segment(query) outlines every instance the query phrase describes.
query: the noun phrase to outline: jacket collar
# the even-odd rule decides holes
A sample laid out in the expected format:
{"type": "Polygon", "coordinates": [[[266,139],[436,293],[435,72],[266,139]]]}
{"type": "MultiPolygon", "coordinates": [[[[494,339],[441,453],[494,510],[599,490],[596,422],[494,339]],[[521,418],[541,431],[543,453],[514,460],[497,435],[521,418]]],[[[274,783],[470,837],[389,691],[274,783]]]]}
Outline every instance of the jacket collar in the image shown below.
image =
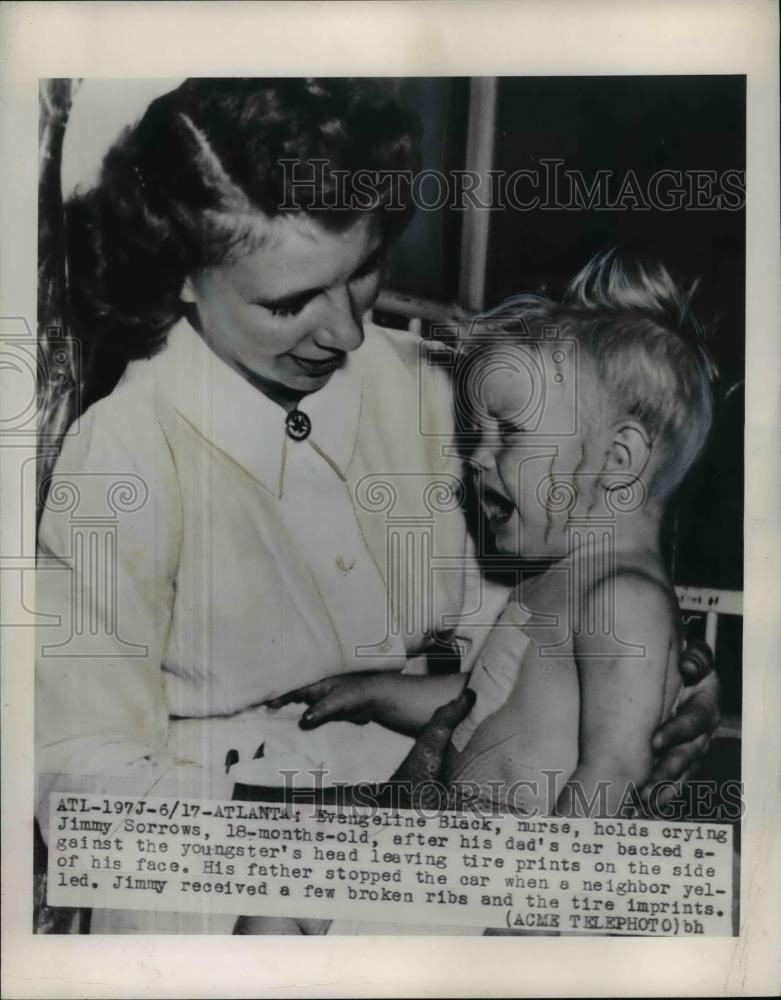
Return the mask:
{"type": "Polygon", "coordinates": [[[363,393],[363,379],[360,367],[350,355],[344,367],[336,371],[323,388],[303,398],[298,407],[311,418],[312,428],[309,438],[300,442],[292,441],[285,432],[285,411],[252,385],[213,352],[186,319],[181,319],[170,331],[165,349],[151,361],[157,366],[158,392],[172,401],[175,409],[202,436],[239,464],[268,491],[279,497],[284,490],[284,470],[292,448],[313,448],[344,479],[355,449],[363,393]]]}

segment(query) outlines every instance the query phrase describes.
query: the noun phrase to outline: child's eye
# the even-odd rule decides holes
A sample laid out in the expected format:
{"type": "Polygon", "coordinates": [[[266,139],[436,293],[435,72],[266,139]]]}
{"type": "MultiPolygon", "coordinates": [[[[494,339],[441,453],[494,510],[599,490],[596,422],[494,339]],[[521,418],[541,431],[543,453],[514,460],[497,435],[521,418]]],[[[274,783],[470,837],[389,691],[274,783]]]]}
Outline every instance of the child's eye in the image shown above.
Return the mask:
{"type": "Polygon", "coordinates": [[[500,435],[503,439],[510,439],[524,434],[524,429],[516,424],[508,421],[500,421],[498,426],[500,435]]]}

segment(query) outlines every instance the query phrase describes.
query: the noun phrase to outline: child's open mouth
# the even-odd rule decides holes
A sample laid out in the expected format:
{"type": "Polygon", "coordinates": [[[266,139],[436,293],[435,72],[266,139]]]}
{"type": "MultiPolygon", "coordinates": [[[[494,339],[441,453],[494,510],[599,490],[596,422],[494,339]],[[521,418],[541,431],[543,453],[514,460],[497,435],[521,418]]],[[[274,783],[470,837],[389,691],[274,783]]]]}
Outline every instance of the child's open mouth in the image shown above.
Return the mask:
{"type": "Polygon", "coordinates": [[[507,497],[490,487],[483,485],[481,489],[481,501],[484,512],[492,526],[499,526],[505,524],[511,517],[515,509],[514,504],[507,497]]]}

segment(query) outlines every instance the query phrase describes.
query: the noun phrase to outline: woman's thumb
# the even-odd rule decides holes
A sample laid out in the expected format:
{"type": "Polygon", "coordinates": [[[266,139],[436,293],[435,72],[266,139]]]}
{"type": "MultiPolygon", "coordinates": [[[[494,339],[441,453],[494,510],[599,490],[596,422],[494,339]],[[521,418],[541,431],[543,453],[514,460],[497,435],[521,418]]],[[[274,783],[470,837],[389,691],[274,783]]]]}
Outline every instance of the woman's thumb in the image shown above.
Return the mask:
{"type": "Polygon", "coordinates": [[[714,657],[709,645],[702,641],[689,639],[686,644],[681,655],[681,670],[686,684],[691,685],[696,684],[710,673],[714,667],[714,657]]]}
{"type": "Polygon", "coordinates": [[[475,691],[466,685],[458,697],[436,710],[428,726],[434,728],[452,731],[470,712],[476,700],[475,691]]]}
{"type": "Polygon", "coordinates": [[[475,700],[475,693],[466,687],[457,698],[438,709],[421,733],[407,756],[393,776],[392,780],[416,783],[437,777],[440,771],[444,754],[453,729],[470,712],[475,700]]]}

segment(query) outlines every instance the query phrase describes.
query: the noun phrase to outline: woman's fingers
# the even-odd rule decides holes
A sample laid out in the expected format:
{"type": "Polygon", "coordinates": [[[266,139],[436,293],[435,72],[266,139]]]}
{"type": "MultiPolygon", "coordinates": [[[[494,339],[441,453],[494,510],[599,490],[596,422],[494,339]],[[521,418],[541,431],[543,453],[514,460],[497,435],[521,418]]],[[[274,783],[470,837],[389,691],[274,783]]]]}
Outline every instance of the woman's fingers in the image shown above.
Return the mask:
{"type": "Polygon", "coordinates": [[[668,804],[673,799],[681,795],[684,783],[688,781],[700,762],[702,756],[710,741],[708,737],[702,736],[684,748],[680,748],[664,758],[654,770],[648,782],[641,791],[641,798],[652,814],[668,804]]]}
{"type": "Polygon", "coordinates": [[[659,728],[654,735],[652,742],[653,749],[661,754],[642,793],[644,800],[657,807],[664,805],[678,793],[680,786],[700,763],[719,722],[719,682],[716,674],[711,670],[698,680],[676,714],[659,728]]]}
{"type": "MultiPolygon", "coordinates": [[[[720,717],[717,692],[703,688],[690,696],[681,706],[676,715],[663,724],[655,733],[652,740],[652,747],[657,752],[676,747],[681,744],[685,744],[701,736],[710,737],[716,730],[720,717]]],[[[707,677],[701,684],[709,680],[707,677]]]]}
{"type": "Polygon", "coordinates": [[[688,640],[681,654],[680,671],[686,685],[695,685],[714,670],[714,657],[709,645],[701,640],[688,640]]]}
{"type": "Polygon", "coordinates": [[[693,740],[675,747],[665,754],[657,763],[646,786],[646,790],[650,790],[656,785],[673,782],[681,782],[685,780],[693,769],[700,761],[710,741],[710,735],[702,734],[693,740]]]}
{"type": "Polygon", "coordinates": [[[663,806],[680,792],[680,786],[700,764],[719,723],[719,680],[712,666],[708,649],[709,663],[696,668],[698,672],[705,671],[696,682],[674,716],[657,729],[652,740],[653,749],[660,755],[642,794],[644,801],[654,807],[663,806]]]}
{"type": "Polygon", "coordinates": [[[429,724],[424,731],[434,733],[440,738],[444,735],[449,739],[451,732],[466,716],[473,706],[476,698],[474,690],[465,686],[460,693],[458,697],[442,706],[435,711],[429,724]]]}

